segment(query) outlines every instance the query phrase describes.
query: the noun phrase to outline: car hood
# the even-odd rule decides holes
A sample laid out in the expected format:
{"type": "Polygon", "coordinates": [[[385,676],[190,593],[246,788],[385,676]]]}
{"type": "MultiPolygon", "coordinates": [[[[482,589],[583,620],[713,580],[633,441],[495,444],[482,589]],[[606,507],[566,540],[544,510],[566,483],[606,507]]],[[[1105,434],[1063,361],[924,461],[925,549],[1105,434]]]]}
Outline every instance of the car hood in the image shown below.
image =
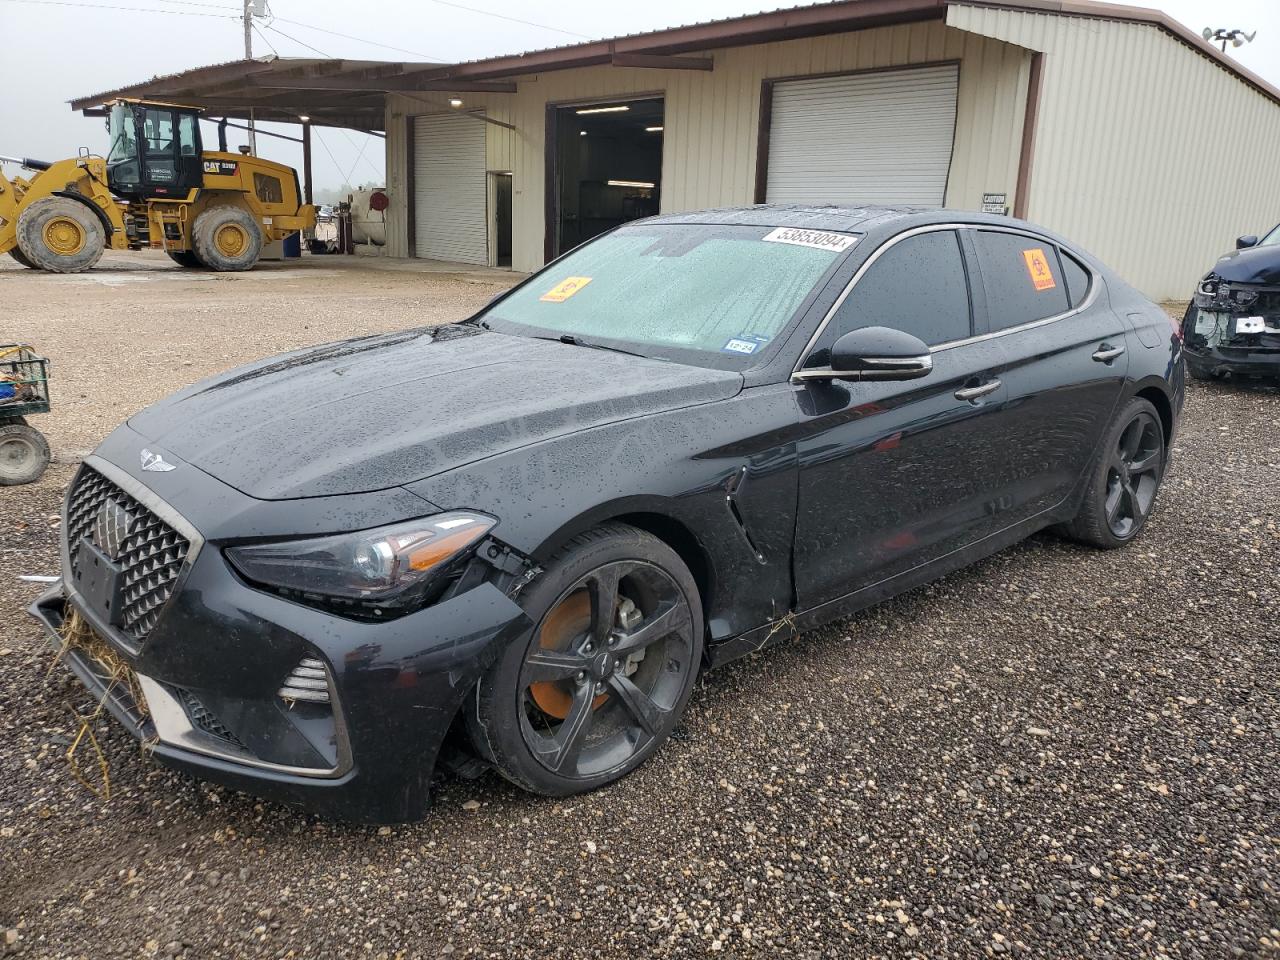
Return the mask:
{"type": "Polygon", "coordinates": [[[1280,245],[1270,245],[1233,251],[1219,259],[1210,272],[1229,282],[1273,286],[1280,286],[1280,245]]]}
{"type": "Polygon", "coordinates": [[[209,379],[175,394],[131,418],[129,426],[152,443],[254,498],[275,500],[365,492],[407,484],[511,449],[621,420],[732,397],[742,388],[740,374],[483,331],[473,326],[453,325],[346,341],[282,355],[209,379]]]}

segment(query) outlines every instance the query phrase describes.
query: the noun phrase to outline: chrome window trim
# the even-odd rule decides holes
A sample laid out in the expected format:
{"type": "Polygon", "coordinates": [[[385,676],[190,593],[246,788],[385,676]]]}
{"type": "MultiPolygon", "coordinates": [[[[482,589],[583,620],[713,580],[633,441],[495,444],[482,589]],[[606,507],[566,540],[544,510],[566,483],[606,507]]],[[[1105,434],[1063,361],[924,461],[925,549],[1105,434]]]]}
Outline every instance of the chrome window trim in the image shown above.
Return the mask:
{"type": "MultiPolygon", "coordinates": [[[[1009,233],[1035,239],[1058,248],[1062,245],[1049,238],[1024,229],[991,224],[960,223],[952,222],[925,225],[905,231],[891,238],[876,249],[864,264],[859,268],[824,316],[803,350],[791,376],[792,382],[824,378],[804,376],[803,365],[831,321],[858,283],[884,252],[906,239],[931,232],[971,230],[1009,233]]],[[[986,341],[1011,334],[1033,329],[1070,318],[1090,308],[1097,299],[1100,286],[1096,273],[1073,251],[1068,250],[1085,271],[1089,279],[1088,294],[1079,305],[1063,313],[1007,328],[940,344],[930,348],[933,354],[967,345],[986,341]]]]}

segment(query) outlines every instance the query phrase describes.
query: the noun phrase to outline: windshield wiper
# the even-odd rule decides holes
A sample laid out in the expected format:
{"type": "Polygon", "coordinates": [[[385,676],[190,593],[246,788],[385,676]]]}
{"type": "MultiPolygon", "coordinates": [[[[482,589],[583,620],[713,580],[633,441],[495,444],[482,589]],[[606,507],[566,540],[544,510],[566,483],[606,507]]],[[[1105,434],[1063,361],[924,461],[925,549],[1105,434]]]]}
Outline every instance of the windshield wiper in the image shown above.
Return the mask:
{"type": "Polygon", "coordinates": [[[571,334],[565,334],[557,336],[536,336],[532,339],[544,340],[593,349],[602,350],[649,359],[665,359],[627,349],[586,340],[571,334]]]}

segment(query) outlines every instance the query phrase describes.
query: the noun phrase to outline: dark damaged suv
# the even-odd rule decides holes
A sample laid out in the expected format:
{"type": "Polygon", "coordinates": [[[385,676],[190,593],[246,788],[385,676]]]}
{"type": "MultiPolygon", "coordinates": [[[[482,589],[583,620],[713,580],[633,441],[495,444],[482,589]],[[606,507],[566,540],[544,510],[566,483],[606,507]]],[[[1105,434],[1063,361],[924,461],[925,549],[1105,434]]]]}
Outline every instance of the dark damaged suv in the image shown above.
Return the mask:
{"type": "Polygon", "coordinates": [[[1280,228],[1279,224],[1260,240],[1256,235],[1239,237],[1235,251],[1221,258],[1201,281],[1184,320],[1185,355],[1189,372],[1198,379],[1221,378],[1235,376],[1280,378],[1280,228]]]}

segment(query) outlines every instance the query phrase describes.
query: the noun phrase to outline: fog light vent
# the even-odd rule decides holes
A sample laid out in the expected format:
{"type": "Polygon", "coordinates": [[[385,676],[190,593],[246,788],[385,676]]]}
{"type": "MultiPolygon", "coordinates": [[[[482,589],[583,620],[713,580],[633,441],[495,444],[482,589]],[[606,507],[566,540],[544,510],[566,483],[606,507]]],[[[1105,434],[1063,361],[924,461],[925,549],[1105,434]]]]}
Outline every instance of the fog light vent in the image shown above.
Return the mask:
{"type": "Polygon", "coordinates": [[[315,658],[307,657],[302,659],[286,679],[278,692],[278,696],[285,700],[330,703],[328,670],[324,662],[315,658]]]}

